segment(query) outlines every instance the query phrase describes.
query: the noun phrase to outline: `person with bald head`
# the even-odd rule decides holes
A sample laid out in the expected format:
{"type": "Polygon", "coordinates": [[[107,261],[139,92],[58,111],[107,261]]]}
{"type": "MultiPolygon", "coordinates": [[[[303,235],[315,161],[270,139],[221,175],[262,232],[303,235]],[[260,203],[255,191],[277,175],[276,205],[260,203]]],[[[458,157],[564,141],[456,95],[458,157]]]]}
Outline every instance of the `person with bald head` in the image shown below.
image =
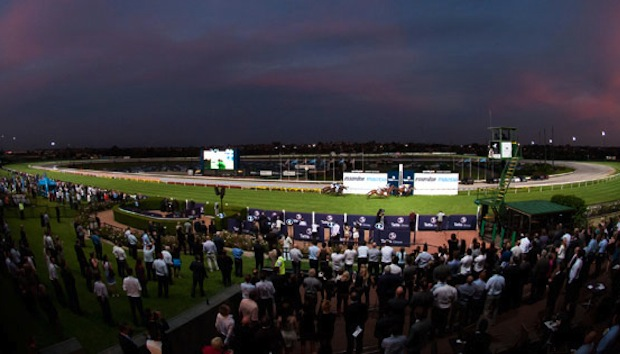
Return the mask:
{"type": "Polygon", "coordinates": [[[398,286],[395,291],[395,295],[392,299],[388,300],[387,308],[389,313],[393,319],[394,326],[398,327],[399,331],[402,333],[404,325],[405,319],[405,311],[408,305],[408,301],[405,297],[405,290],[403,286],[398,286]]]}

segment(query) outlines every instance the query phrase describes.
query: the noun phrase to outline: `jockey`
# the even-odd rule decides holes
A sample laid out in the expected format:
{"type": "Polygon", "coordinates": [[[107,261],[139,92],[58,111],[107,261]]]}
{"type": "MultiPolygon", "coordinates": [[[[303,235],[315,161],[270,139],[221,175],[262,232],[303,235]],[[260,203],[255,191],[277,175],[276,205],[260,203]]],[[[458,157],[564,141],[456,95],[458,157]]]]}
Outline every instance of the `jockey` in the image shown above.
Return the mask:
{"type": "Polygon", "coordinates": [[[341,187],[339,183],[334,183],[334,187],[335,193],[339,193],[340,187],[341,187]]]}

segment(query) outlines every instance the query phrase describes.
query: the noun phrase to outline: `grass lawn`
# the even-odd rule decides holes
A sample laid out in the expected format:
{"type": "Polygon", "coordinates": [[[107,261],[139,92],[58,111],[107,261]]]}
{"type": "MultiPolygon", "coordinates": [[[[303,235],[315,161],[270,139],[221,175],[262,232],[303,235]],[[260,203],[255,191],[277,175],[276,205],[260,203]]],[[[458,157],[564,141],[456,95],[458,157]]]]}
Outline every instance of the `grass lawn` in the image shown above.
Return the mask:
{"type": "MultiPolygon", "coordinates": [[[[75,240],[72,218],[62,218],[60,223],[52,221],[52,234],[59,235],[64,243],[65,257],[76,279],[80,303],[85,315],[79,316],[57,305],[62,325],[62,334],[56,334],[51,329],[45,317],[33,318],[27,311],[18,294],[12,291],[13,286],[6,277],[0,278],[0,287],[7,289],[3,306],[0,306],[0,318],[13,319],[10,326],[5,326],[4,330],[19,348],[24,348],[27,338],[34,336],[40,349],[69,337],[76,337],[89,353],[95,353],[117,343],[117,330],[104,324],[100,308],[93,294],[87,291],[85,279],[81,276],[73,247],[75,240]]],[[[148,287],[150,297],[143,299],[144,308],[159,309],[166,317],[172,317],[205,299],[200,297],[190,298],[191,280],[191,273],[188,268],[193,256],[182,256],[182,278],[174,279],[174,285],[170,286],[170,299],[157,299],[157,282],[149,282],[148,287]]],[[[19,239],[19,226],[23,223],[31,248],[35,254],[38,276],[53,296],[53,291],[50,284],[43,254],[42,234],[39,217],[27,219],[9,218],[8,223],[14,239],[19,239]]],[[[122,290],[122,280],[117,275],[117,289],[122,296],[110,299],[114,320],[118,322],[125,321],[131,324],[131,315],[127,298],[122,290]]],[[[220,272],[212,272],[206,282],[205,287],[207,294],[212,296],[223,289],[220,272]]],[[[254,265],[254,259],[244,260],[244,274],[250,272],[254,265]]],[[[116,263],[111,252],[111,246],[106,244],[103,252],[109,256],[116,272],[116,263]]],[[[87,239],[86,255],[95,250],[87,239]]],[[[130,267],[136,265],[131,257],[128,261],[130,267]]],[[[233,277],[233,282],[240,282],[242,278],[237,278],[233,277]]],[[[39,197],[39,205],[46,203],[39,197]]],[[[138,327],[137,332],[145,330],[138,327]]]]}
{"type": "MultiPolygon", "coordinates": [[[[236,207],[247,207],[305,212],[347,213],[352,214],[367,214],[374,215],[379,208],[385,209],[387,215],[408,215],[413,209],[420,214],[435,214],[439,209],[448,214],[472,214],[476,212],[474,201],[478,198],[484,198],[491,190],[470,191],[462,192],[457,196],[417,196],[400,198],[392,197],[388,199],[372,198],[356,195],[333,196],[314,193],[229,189],[223,202],[236,207]]],[[[174,185],[83,176],[51,171],[45,173],[51,178],[124,191],[130,193],[137,193],[153,196],[172,197],[182,200],[188,199],[198,202],[209,201],[211,205],[218,200],[211,188],[174,185]]],[[[620,177],[607,181],[576,185],[523,188],[511,190],[506,197],[506,201],[515,201],[541,199],[546,200],[557,194],[571,194],[582,198],[589,204],[613,201],[617,199],[616,191],[620,190],[620,177]]],[[[16,164],[7,167],[13,169],[30,173],[42,173],[42,171],[33,169],[24,164],[16,164]]],[[[606,165],[619,169],[620,163],[608,163],[606,165]]]]}

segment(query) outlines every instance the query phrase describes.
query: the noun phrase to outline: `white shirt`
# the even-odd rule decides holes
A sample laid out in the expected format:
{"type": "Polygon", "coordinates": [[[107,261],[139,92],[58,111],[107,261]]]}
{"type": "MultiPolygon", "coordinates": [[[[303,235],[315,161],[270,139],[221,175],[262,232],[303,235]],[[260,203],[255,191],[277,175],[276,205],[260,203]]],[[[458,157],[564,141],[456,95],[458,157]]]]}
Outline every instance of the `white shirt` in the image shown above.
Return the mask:
{"type": "Polygon", "coordinates": [[[353,265],[355,260],[355,257],[357,253],[356,251],[351,249],[348,249],[344,251],[344,261],[346,265],[353,265]]]}
{"type": "Polygon", "coordinates": [[[163,257],[164,262],[168,265],[169,264],[173,264],[172,256],[170,252],[166,250],[163,250],[161,253],[163,257]]]}
{"type": "Polygon", "coordinates": [[[519,245],[515,245],[515,246],[511,248],[511,250],[512,254],[515,259],[520,259],[522,254],[522,250],[519,245]]]}
{"type": "Polygon", "coordinates": [[[96,281],[94,284],[94,288],[93,290],[94,294],[98,297],[101,297],[108,298],[108,293],[107,288],[104,283],[100,281],[96,281]]]}
{"type": "Polygon", "coordinates": [[[359,246],[357,250],[358,258],[367,258],[368,256],[368,252],[369,248],[367,246],[363,245],[364,246],[359,246]]]}
{"type": "Polygon", "coordinates": [[[168,268],[165,262],[160,258],[153,262],[153,268],[155,271],[156,275],[161,276],[167,276],[168,274],[168,268]]]}
{"type": "Polygon", "coordinates": [[[332,267],[334,271],[335,272],[339,271],[343,268],[344,264],[344,258],[345,258],[344,254],[340,254],[335,252],[331,254],[332,263],[332,267]]]}
{"type": "Polygon", "coordinates": [[[583,262],[582,258],[577,258],[570,270],[568,283],[571,284],[574,280],[579,278],[579,276],[582,266],[583,266],[583,262]]]}
{"type": "Polygon", "coordinates": [[[529,253],[529,252],[532,247],[531,242],[528,237],[523,237],[520,241],[520,246],[522,253],[526,253],[525,254],[529,253]]]}
{"type": "Polygon", "coordinates": [[[452,303],[456,300],[458,296],[458,292],[455,287],[444,283],[439,282],[433,287],[432,291],[434,298],[434,306],[443,309],[447,309],[451,307],[452,303]]]}
{"type": "Polygon", "coordinates": [[[473,261],[473,257],[470,255],[465,255],[460,261],[461,266],[460,270],[461,274],[467,274],[471,272],[471,268],[473,261]]]}
{"type": "Polygon", "coordinates": [[[294,248],[290,250],[290,254],[291,260],[295,262],[299,262],[303,259],[303,255],[301,251],[297,248],[294,248]]]}
{"type": "Polygon", "coordinates": [[[505,285],[505,278],[499,274],[495,274],[487,281],[486,286],[486,290],[488,295],[491,296],[497,296],[501,295],[505,285]]]}
{"type": "Polygon", "coordinates": [[[381,263],[392,263],[393,252],[393,248],[391,246],[387,245],[381,248],[381,263]]]}
{"type": "Polygon", "coordinates": [[[339,235],[340,233],[340,225],[337,223],[333,223],[332,227],[331,228],[331,236],[334,237],[339,235]]]}
{"type": "Polygon", "coordinates": [[[473,262],[474,267],[474,271],[478,273],[482,272],[483,269],[484,271],[484,267],[486,260],[486,256],[485,254],[481,254],[474,259],[474,264],[473,262]]]}
{"type": "Polygon", "coordinates": [[[116,258],[117,260],[121,260],[121,261],[126,259],[126,255],[124,250],[123,248],[116,245],[115,245],[112,252],[116,258]]]}
{"type": "Polygon", "coordinates": [[[128,276],[123,279],[123,290],[126,291],[128,297],[140,297],[142,288],[137,278],[136,278],[132,276],[128,276]]]}

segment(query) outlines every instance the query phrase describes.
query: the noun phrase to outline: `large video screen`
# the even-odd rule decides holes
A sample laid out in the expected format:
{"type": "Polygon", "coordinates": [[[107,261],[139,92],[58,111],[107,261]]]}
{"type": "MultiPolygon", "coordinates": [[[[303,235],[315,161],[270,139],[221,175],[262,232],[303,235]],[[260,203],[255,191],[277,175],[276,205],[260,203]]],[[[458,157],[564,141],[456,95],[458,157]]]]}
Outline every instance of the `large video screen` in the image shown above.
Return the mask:
{"type": "Polygon", "coordinates": [[[233,170],[237,167],[235,165],[236,157],[236,149],[204,149],[203,152],[204,168],[214,170],[233,170]]]}

